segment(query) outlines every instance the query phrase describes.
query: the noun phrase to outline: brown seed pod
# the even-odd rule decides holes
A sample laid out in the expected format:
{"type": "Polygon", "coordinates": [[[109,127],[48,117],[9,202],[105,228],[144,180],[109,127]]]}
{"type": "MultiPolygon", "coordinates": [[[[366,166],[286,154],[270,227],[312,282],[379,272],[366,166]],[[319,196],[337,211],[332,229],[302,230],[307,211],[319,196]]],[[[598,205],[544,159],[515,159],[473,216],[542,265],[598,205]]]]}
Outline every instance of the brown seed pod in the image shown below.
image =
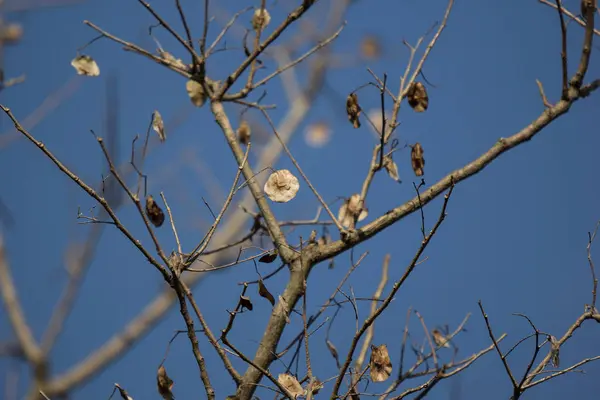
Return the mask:
{"type": "Polygon", "coordinates": [[[413,82],[410,86],[407,93],[407,97],[409,105],[417,112],[425,112],[428,108],[428,95],[424,85],[420,82],[413,82]]]}
{"type": "Polygon", "coordinates": [[[150,194],[146,198],[146,214],[154,226],[159,227],[164,223],[165,217],[164,213],[150,194]]]}
{"type": "Polygon", "coordinates": [[[423,149],[421,145],[417,142],[412,148],[411,155],[411,161],[413,170],[416,176],[419,177],[423,175],[424,173],[423,169],[425,164],[425,161],[423,157],[423,149]]]}
{"type": "Polygon", "coordinates": [[[158,370],[157,375],[157,383],[158,391],[162,398],[166,400],[173,400],[174,398],[172,393],[172,389],[174,384],[173,380],[168,376],[165,367],[161,365],[158,370]]]}
{"type": "Polygon", "coordinates": [[[349,121],[353,124],[354,128],[360,128],[361,124],[360,123],[359,118],[361,111],[360,105],[358,103],[358,98],[356,93],[351,93],[347,98],[346,109],[349,121]]]}
{"type": "Polygon", "coordinates": [[[239,140],[241,144],[246,145],[250,142],[251,134],[251,129],[249,125],[246,120],[242,120],[237,130],[238,141],[239,140]]]}
{"type": "Polygon", "coordinates": [[[383,345],[377,346],[371,345],[370,370],[370,374],[372,382],[381,382],[386,380],[390,377],[392,370],[392,366],[389,355],[387,347],[384,343],[383,345]]]}

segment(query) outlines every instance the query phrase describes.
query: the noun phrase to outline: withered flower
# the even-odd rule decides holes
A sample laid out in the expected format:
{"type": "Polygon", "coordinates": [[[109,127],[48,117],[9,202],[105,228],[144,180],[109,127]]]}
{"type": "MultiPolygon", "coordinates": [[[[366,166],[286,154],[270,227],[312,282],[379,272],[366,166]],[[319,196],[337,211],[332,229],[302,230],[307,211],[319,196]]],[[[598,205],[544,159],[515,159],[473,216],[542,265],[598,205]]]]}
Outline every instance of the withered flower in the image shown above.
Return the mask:
{"type": "Polygon", "coordinates": [[[386,380],[390,377],[392,370],[392,366],[389,355],[387,347],[384,343],[383,345],[377,346],[371,345],[370,370],[370,374],[372,382],[381,382],[386,380]]]}
{"type": "Polygon", "coordinates": [[[206,100],[206,94],[202,85],[198,82],[194,80],[188,80],[186,83],[186,89],[192,103],[197,107],[202,107],[206,100]]]}
{"type": "Polygon", "coordinates": [[[427,110],[428,106],[428,95],[424,85],[420,82],[413,82],[410,86],[407,93],[407,97],[409,105],[417,112],[423,112],[427,110]]]}
{"type": "Polygon", "coordinates": [[[389,176],[394,180],[400,183],[401,181],[399,174],[397,165],[396,164],[391,157],[392,156],[384,156],[384,166],[389,176]]]}
{"type": "Polygon", "coordinates": [[[424,173],[423,169],[425,164],[425,161],[423,157],[423,149],[421,145],[417,142],[412,148],[411,153],[411,162],[414,173],[418,177],[422,176],[424,173]]]}
{"type": "Polygon", "coordinates": [[[356,93],[351,93],[347,98],[346,109],[349,121],[353,124],[354,128],[360,128],[361,124],[360,125],[359,117],[361,113],[361,109],[358,103],[358,98],[356,93]]]}
{"type": "Polygon", "coordinates": [[[154,226],[159,227],[164,223],[165,217],[164,213],[150,194],[146,198],[146,204],[145,208],[146,210],[146,214],[154,226]]]}
{"type": "Polygon", "coordinates": [[[75,69],[78,75],[92,76],[99,76],[100,72],[98,65],[94,59],[91,56],[82,54],[74,58],[71,62],[71,64],[75,69]]]}
{"type": "Polygon", "coordinates": [[[152,126],[153,130],[157,133],[160,141],[163,142],[166,140],[166,134],[164,128],[164,122],[161,115],[158,110],[155,110],[152,117],[152,126]]]}
{"type": "Polygon", "coordinates": [[[450,346],[447,339],[445,335],[437,329],[433,329],[431,332],[433,339],[437,346],[441,347],[450,348],[450,346]]]}
{"type": "Polygon", "coordinates": [[[265,29],[268,25],[270,23],[271,17],[269,13],[266,8],[264,9],[260,9],[260,8],[255,10],[252,20],[252,25],[254,30],[256,31],[265,29]]]}
{"type": "Polygon", "coordinates": [[[275,172],[270,175],[264,187],[264,190],[267,195],[272,201],[285,203],[293,199],[296,195],[299,189],[299,181],[288,169],[283,169],[275,172]]]}
{"type": "Polygon", "coordinates": [[[368,209],[366,208],[361,200],[360,194],[354,194],[347,199],[346,199],[340,208],[338,214],[338,219],[342,225],[346,228],[354,229],[355,223],[364,220],[368,215],[368,209]]]}
{"type": "Polygon", "coordinates": [[[166,400],[173,400],[174,398],[172,393],[172,389],[174,384],[173,380],[168,376],[165,367],[161,365],[158,370],[157,375],[157,383],[158,391],[162,398],[166,400]]]}
{"type": "Polygon", "coordinates": [[[302,387],[296,378],[289,374],[284,373],[278,375],[278,382],[285,388],[289,391],[291,395],[295,398],[304,394],[302,387]]]}
{"type": "Polygon", "coordinates": [[[239,140],[241,144],[246,145],[250,142],[251,134],[251,130],[250,126],[246,120],[242,120],[237,130],[238,141],[239,140]]]}

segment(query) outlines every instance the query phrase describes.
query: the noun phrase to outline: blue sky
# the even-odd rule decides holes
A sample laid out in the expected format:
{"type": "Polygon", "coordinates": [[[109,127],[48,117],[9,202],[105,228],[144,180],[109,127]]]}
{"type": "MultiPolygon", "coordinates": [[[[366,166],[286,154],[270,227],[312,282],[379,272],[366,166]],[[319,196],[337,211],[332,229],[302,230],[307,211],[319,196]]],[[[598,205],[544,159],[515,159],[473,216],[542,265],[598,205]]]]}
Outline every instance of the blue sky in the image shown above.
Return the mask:
{"type": "MultiPolygon", "coordinates": [[[[430,326],[449,324],[452,330],[471,311],[467,330],[455,340],[462,356],[468,356],[491,344],[476,302],[481,298],[496,333],[509,333],[504,349],[530,332],[526,321],[510,314],[526,313],[541,330],[561,337],[591,299],[591,279],[586,257],[587,233],[600,218],[597,150],[600,144],[595,113],[600,103],[594,94],[527,143],[504,155],[476,176],[457,186],[448,208],[448,217],[426,252],[428,260],[419,266],[376,326],[375,343],[387,343],[396,366],[407,307],[417,308],[430,326]]],[[[48,94],[60,90],[73,92],[30,131],[85,180],[96,186],[104,169],[103,157],[89,129],[103,135],[106,83],[111,74],[119,81],[119,160],[127,161],[133,136],[144,134],[152,111],[158,108],[168,123],[181,114],[188,117],[168,133],[168,142],[153,149],[147,161],[150,193],[166,192],[185,247],[193,247],[212,220],[202,201],[202,196],[217,210],[235,172],[234,160],[208,108],[194,109],[185,92],[185,79],[104,39],[85,50],[97,60],[103,74],[98,78],[77,77],[69,63],[79,48],[96,35],[81,22],[87,19],[116,35],[154,50],[146,28],[155,21],[136,1],[109,0],[8,16],[26,28],[21,45],[6,50],[6,75],[27,74],[25,83],[1,92],[0,99],[21,120],[39,106],[48,94]]],[[[428,185],[483,153],[499,139],[516,133],[544,111],[535,80],[542,81],[551,102],[560,96],[560,33],[556,11],[533,1],[457,0],[444,33],[424,66],[424,74],[437,87],[429,88],[430,108],[420,115],[403,105],[398,133],[401,144],[419,141],[425,150],[425,178],[428,185]]],[[[317,99],[289,145],[309,178],[327,201],[360,191],[375,142],[366,123],[357,131],[345,120],[344,97],[370,79],[366,66],[381,76],[387,72],[389,85],[396,92],[408,55],[403,39],[413,44],[443,15],[447,1],[362,1],[355,1],[346,14],[347,25],[331,49],[350,60],[364,34],[377,34],[385,50],[380,60],[360,63],[347,62],[327,75],[327,88],[317,99]],[[308,147],[302,138],[305,127],[324,118],[332,125],[333,137],[321,150],[308,147]]],[[[77,207],[88,211],[95,203],[62,174],[31,144],[21,137],[0,148],[0,194],[16,222],[12,228],[3,230],[8,257],[28,321],[39,339],[66,280],[65,255],[70,243],[83,241],[90,227],[77,224],[77,207]]],[[[119,232],[106,228],[72,314],[52,354],[52,372],[60,374],[123,328],[164,286],[159,275],[119,232]]],[[[155,329],[110,367],[73,393],[75,398],[107,398],[115,381],[121,383],[135,399],[156,398],[155,373],[172,332],[185,326],[174,308],[155,329]]],[[[345,288],[360,296],[369,297],[377,287],[383,255],[391,253],[390,279],[398,279],[420,244],[420,216],[414,213],[355,250],[355,257],[367,250],[369,254],[345,288]]],[[[491,352],[456,378],[440,384],[430,395],[432,399],[507,399],[511,388],[497,355],[491,352]]],[[[222,329],[239,293],[238,282],[256,278],[252,263],[207,276],[193,292],[214,331],[222,329]]],[[[405,183],[398,185],[383,174],[376,177],[367,201],[371,219],[415,196],[408,149],[394,155],[405,183]]],[[[165,366],[175,381],[175,396],[182,399],[204,396],[188,341],[181,336],[173,345],[165,366]]],[[[587,364],[585,374],[573,373],[531,390],[524,398],[592,398],[600,364],[587,364]]],[[[230,337],[238,347],[253,354],[271,308],[251,289],[255,312],[240,315],[230,337]]],[[[316,266],[309,282],[309,309],[316,310],[348,270],[350,253],[337,256],[334,270],[316,266]]],[[[597,327],[587,322],[560,352],[564,367],[597,354],[597,327]]],[[[273,204],[274,213],[283,219],[311,219],[318,203],[303,182],[298,197],[288,204],[273,204]]],[[[332,330],[334,344],[344,355],[355,328],[353,309],[344,307],[332,330]]],[[[321,331],[311,343],[316,375],[323,380],[335,374],[335,364],[327,352],[321,331]]],[[[207,364],[217,371],[212,378],[219,399],[232,392],[232,385],[207,342],[200,338],[207,364]]],[[[209,75],[223,79],[243,56],[239,49],[218,53],[208,66],[209,75]]],[[[289,107],[279,80],[271,81],[265,102],[279,105],[270,115],[279,124],[289,107]]],[[[572,75],[579,59],[583,29],[568,25],[569,70],[572,75]]],[[[183,1],[195,38],[201,34],[202,2],[183,1]]],[[[228,0],[215,5],[216,27],[235,11],[253,3],[228,0]]],[[[129,203],[118,213],[144,243],[150,243],[129,203]]],[[[509,359],[516,374],[522,373],[533,350],[529,341],[509,359]]],[[[179,30],[177,11],[171,2],[154,2],[158,11],[179,30]]],[[[321,28],[332,2],[323,1],[308,14],[321,28]]],[[[186,55],[164,31],[156,31],[162,46],[179,57],[186,55]]],[[[279,0],[272,8],[273,24],[281,21],[294,2],[279,0]]],[[[367,110],[379,106],[379,93],[362,89],[361,106],[367,110]]],[[[426,224],[431,228],[442,204],[440,198],[425,208],[426,224]]],[[[267,283],[274,295],[281,293],[288,275],[285,271],[267,283]]],[[[167,250],[174,248],[171,232],[165,224],[158,235],[167,250]]],[[[414,315],[410,326],[414,341],[420,343],[424,335],[414,315]]],[[[13,134],[8,117],[0,118],[0,137],[13,134]]],[[[13,337],[8,321],[2,317],[0,340],[13,337]]],[[[597,78],[600,70],[593,55],[587,81],[597,78]]],[[[0,376],[17,364],[4,359],[0,361],[0,376]]],[[[228,106],[233,125],[239,120],[239,108],[228,106]]],[[[578,0],[564,0],[564,6],[578,12],[578,0]]],[[[226,42],[232,47],[240,46],[235,31],[226,42]]],[[[283,338],[294,336],[301,322],[296,316],[295,325],[283,338]]],[[[274,167],[295,169],[285,157],[274,167]]],[[[19,380],[20,397],[26,390],[27,379],[19,380]]],[[[360,319],[366,318],[368,304],[361,304],[360,319]]],[[[304,83],[308,63],[297,72],[304,83]]],[[[295,28],[281,39],[281,44],[298,32],[295,28]]],[[[387,385],[373,384],[373,391],[382,391],[387,385]]],[[[261,274],[273,269],[273,265],[261,266],[261,274]]],[[[278,374],[282,366],[274,363],[272,372],[278,374]]],[[[289,234],[294,240],[307,229],[289,234]]],[[[240,26],[250,26],[247,15],[240,26]]],[[[211,41],[219,30],[209,30],[211,41]]],[[[258,112],[248,117],[260,122],[258,112]]]]}

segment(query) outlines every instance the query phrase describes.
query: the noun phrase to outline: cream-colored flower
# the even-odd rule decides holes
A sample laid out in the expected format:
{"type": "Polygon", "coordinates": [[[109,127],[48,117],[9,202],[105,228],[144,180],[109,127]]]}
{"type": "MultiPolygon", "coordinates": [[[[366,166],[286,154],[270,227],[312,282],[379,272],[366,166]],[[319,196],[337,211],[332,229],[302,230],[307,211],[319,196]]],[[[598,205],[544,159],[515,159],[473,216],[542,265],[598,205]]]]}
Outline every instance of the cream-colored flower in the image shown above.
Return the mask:
{"type": "Polygon", "coordinates": [[[296,195],[299,189],[299,181],[288,169],[283,169],[275,172],[270,175],[264,187],[264,190],[267,195],[272,201],[285,203],[293,199],[296,195]]]}
{"type": "Polygon", "coordinates": [[[356,220],[358,222],[364,220],[368,215],[368,210],[361,201],[360,194],[354,194],[347,199],[346,199],[340,208],[338,214],[338,219],[342,225],[346,228],[354,228],[355,222],[356,220]]]}
{"type": "Polygon", "coordinates": [[[79,55],[72,60],[71,64],[76,70],[78,75],[93,76],[99,76],[100,72],[99,68],[95,60],[91,56],[85,55],[79,55]]]}

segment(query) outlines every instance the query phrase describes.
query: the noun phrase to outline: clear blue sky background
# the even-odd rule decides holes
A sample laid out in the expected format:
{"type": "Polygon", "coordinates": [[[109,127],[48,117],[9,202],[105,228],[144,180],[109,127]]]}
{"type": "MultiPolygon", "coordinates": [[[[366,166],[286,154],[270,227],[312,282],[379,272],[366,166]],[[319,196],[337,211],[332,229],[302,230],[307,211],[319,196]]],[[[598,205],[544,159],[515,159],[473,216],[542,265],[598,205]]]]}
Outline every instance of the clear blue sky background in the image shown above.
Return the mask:
{"type": "MultiPolygon", "coordinates": [[[[476,302],[482,299],[497,334],[509,333],[504,349],[531,331],[526,322],[510,313],[527,313],[541,330],[561,337],[591,299],[591,279],[586,257],[587,233],[600,217],[597,152],[600,144],[597,127],[598,94],[575,104],[571,111],[531,141],[501,157],[480,174],[457,186],[444,224],[426,252],[429,261],[419,266],[376,327],[375,343],[387,343],[396,368],[407,307],[414,306],[431,326],[448,323],[452,329],[471,311],[467,330],[455,342],[465,357],[491,344],[476,302]]],[[[70,79],[77,90],[31,131],[85,180],[96,186],[104,167],[102,155],[89,130],[104,132],[105,87],[111,72],[119,81],[119,137],[121,161],[128,159],[132,137],[145,132],[151,112],[158,108],[168,122],[182,113],[190,115],[148,159],[149,189],[154,194],[164,190],[171,204],[186,248],[193,247],[211,221],[200,197],[204,196],[216,210],[223,195],[214,193],[214,184],[184,161],[191,156],[214,171],[214,181],[226,192],[236,167],[208,108],[194,109],[188,100],[182,77],[102,39],[85,51],[97,59],[103,74],[98,78],[75,78],[70,59],[95,33],[81,23],[86,18],[120,37],[155,49],[145,30],[154,20],[136,1],[106,1],[8,16],[26,27],[22,43],[5,54],[7,76],[27,74],[27,82],[3,92],[0,98],[21,120],[70,79]]],[[[422,142],[425,152],[428,185],[482,154],[500,138],[515,134],[544,111],[534,79],[541,79],[552,102],[558,100],[560,85],[560,35],[557,12],[534,1],[457,0],[447,27],[423,70],[436,88],[430,88],[430,110],[420,115],[403,106],[399,136],[402,143],[422,142]]],[[[446,0],[362,1],[355,1],[346,14],[347,26],[332,48],[346,57],[356,52],[359,39],[368,32],[381,36],[385,54],[381,60],[364,64],[350,64],[326,76],[330,89],[320,96],[290,146],[325,200],[358,192],[368,167],[374,141],[365,122],[362,130],[353,130],[344,115],[344,95],[370,79],[365,66],[387,76],[395,92],[408,55],[402,39],[414,44],[445,11],[446,0]],[[333,125],[333,139],[322,150],[308,147],[301,136],[305,125],[325,118],[333,125]]],[[[76,224],[77,206],[86,211],[95,204],[30,143],[21,138],[0,149],[0,194],[16,222],[12,230],[3,229],[8,257],[28,321],[39,339],[66,279],[64,254],[71,242],[82,241],[89,227],[76,224]]],[[[116,333],[164,287],[158,274],[115,229],[107,228],[77,304],[52,355],[52,372],[60,374],[116,333]]],[[[73,398],[107,399],[114,382],[121,383],[135,399],[157,398],[154,374],[173,331],[185,325],[175,309],[116,363],[75,392],[73,398]]],[[[390,279],[398,279],[421,241],[418,214],[413,214],[355,250],[371,252],[349,282],[357,296],[371,296],[377,284],[384,254],[391,253],[390,279]]],[[[511,388],[497,355],[491,352],[458,377],[439,385],[431,394],[432,399],[507,399],[511,388]]],[[[222,328],[239,292],[237,282],[256,278],[250,263],[207,277],[193,292],[215,332],[222,328]]],[[[409,150],[395,154],[404,183],[399,186],[382,174],[375,179],[368,201],[371,219],[414,196],[409,150]]],[[[596,398],[600,364],[587,364],[587,375],[572,373],[528,392],[525,399],[596,398]]],[[[182,337],[175,342],[166,364],[178,399],[204,398],[189,343],[182,337]]],[[[253,354],[271,307],[251,289],[256,311],[241,315],[230,337],[237,346],[253,354]]],[[[309,285],[309,306],[313,311],[325,300],[349,267],[349,253],[336,258],[336,268],[328,271],[326,264],[315,267],[309,285]]],[[[562,367],[599,354],[598,327],[589,321],[561,350],[562,367]]],[[[295,201],[272,207],[280,218],[312,219],[318,203],[303,183],[295,201]]],[[[231,393],[233,385],[203,337],[199,337],[219,399],[231,393]]],[[[355,328],[352,308],[345,306],[333,329],[334,343],[344,355],[355,328]]],[[[335,365],[325,347],[322,333],[311,342],[316,375],[323,380],[335,374],[335,365]]],[[[222,79],[241,57],[238,51],[220,53],[209,66],[209,74],[222,79]]],[[[288,108],[278,80],[271,82],[265,102],[279,104],[272,116],[277,123],[288,108]]],[[[570,74],[578,63],[583,29],[569,24],[570,74]]],[[[534,347],[529,341],[509,359],[517,375],[522,373],[534,347]]],[[[201,1],[184,1],[196,39],[200,36],[201,1]]],[[[150,244],[130,204],[119,213],[145,244],[150,244]]],[[[239,8],[259,2],[219,1],[217,24],[239,8]]],[[[172,1],[154,1],[158,9],[175,27],[181,27],[172,1]]],[[[272,9],[273,23],[280,22],[294,2],[280,0],[272,9]]],[[[361,104],[366,110],[379,106],[378,92],[361,91],[361,104]]],[[[324,1],[308,14],[321,26],[332,1],[324,1]]],[[[183,58],[184,52],[164,32],[156,34],[164,47],[183,58]]],[[[285,271],[268,283],[274,295],[281,293],[288,275],[285,271]]],[[[442,204],[438,199],[426,208],[427,225],[431,228],[442,204]]],[[[0,340],[10,340],[13,334],[5,316],[1,316],[0,340]]],[[[420,344],[424,335],[414,315],[411,325],[412,340],[420,344]]],[[[158,236],[170,252],[174,242],[166,224],[158,236]]],[[[13,134],[8,118],[1,117],[1,137],[13,134]]],[[[1,377],[18,363],[4,359],[0,361],[1,377]]],[[[595,55],[589,68],[588,80],[600,74],[595,55]]],[[[578,12],[579,1],[565,0],[565,6],[578,12]]],[[[285,337],[296,334],[301,320],[294,316],[295,327],[285,337]]],[[[20,379],[19,394],[25,393],[27,379],[20,379]]],[[[235,126],[239,110],[229,106],[235,126]]],[[[383,391],[386,384],[374,384],[371,390],[383,391]]],[[[274,363],[271,371],[281,373],[281,364],[274,363]]],[[[276,167],[293,167],[284,159],[276,167]]],[[[227,45],[239,46],[233,35],[227,45]]],[[[360,320],[368,314],[363,306],[360,320]]],[[[260,266],[265,273],[274,267],[260,266]]]]}

